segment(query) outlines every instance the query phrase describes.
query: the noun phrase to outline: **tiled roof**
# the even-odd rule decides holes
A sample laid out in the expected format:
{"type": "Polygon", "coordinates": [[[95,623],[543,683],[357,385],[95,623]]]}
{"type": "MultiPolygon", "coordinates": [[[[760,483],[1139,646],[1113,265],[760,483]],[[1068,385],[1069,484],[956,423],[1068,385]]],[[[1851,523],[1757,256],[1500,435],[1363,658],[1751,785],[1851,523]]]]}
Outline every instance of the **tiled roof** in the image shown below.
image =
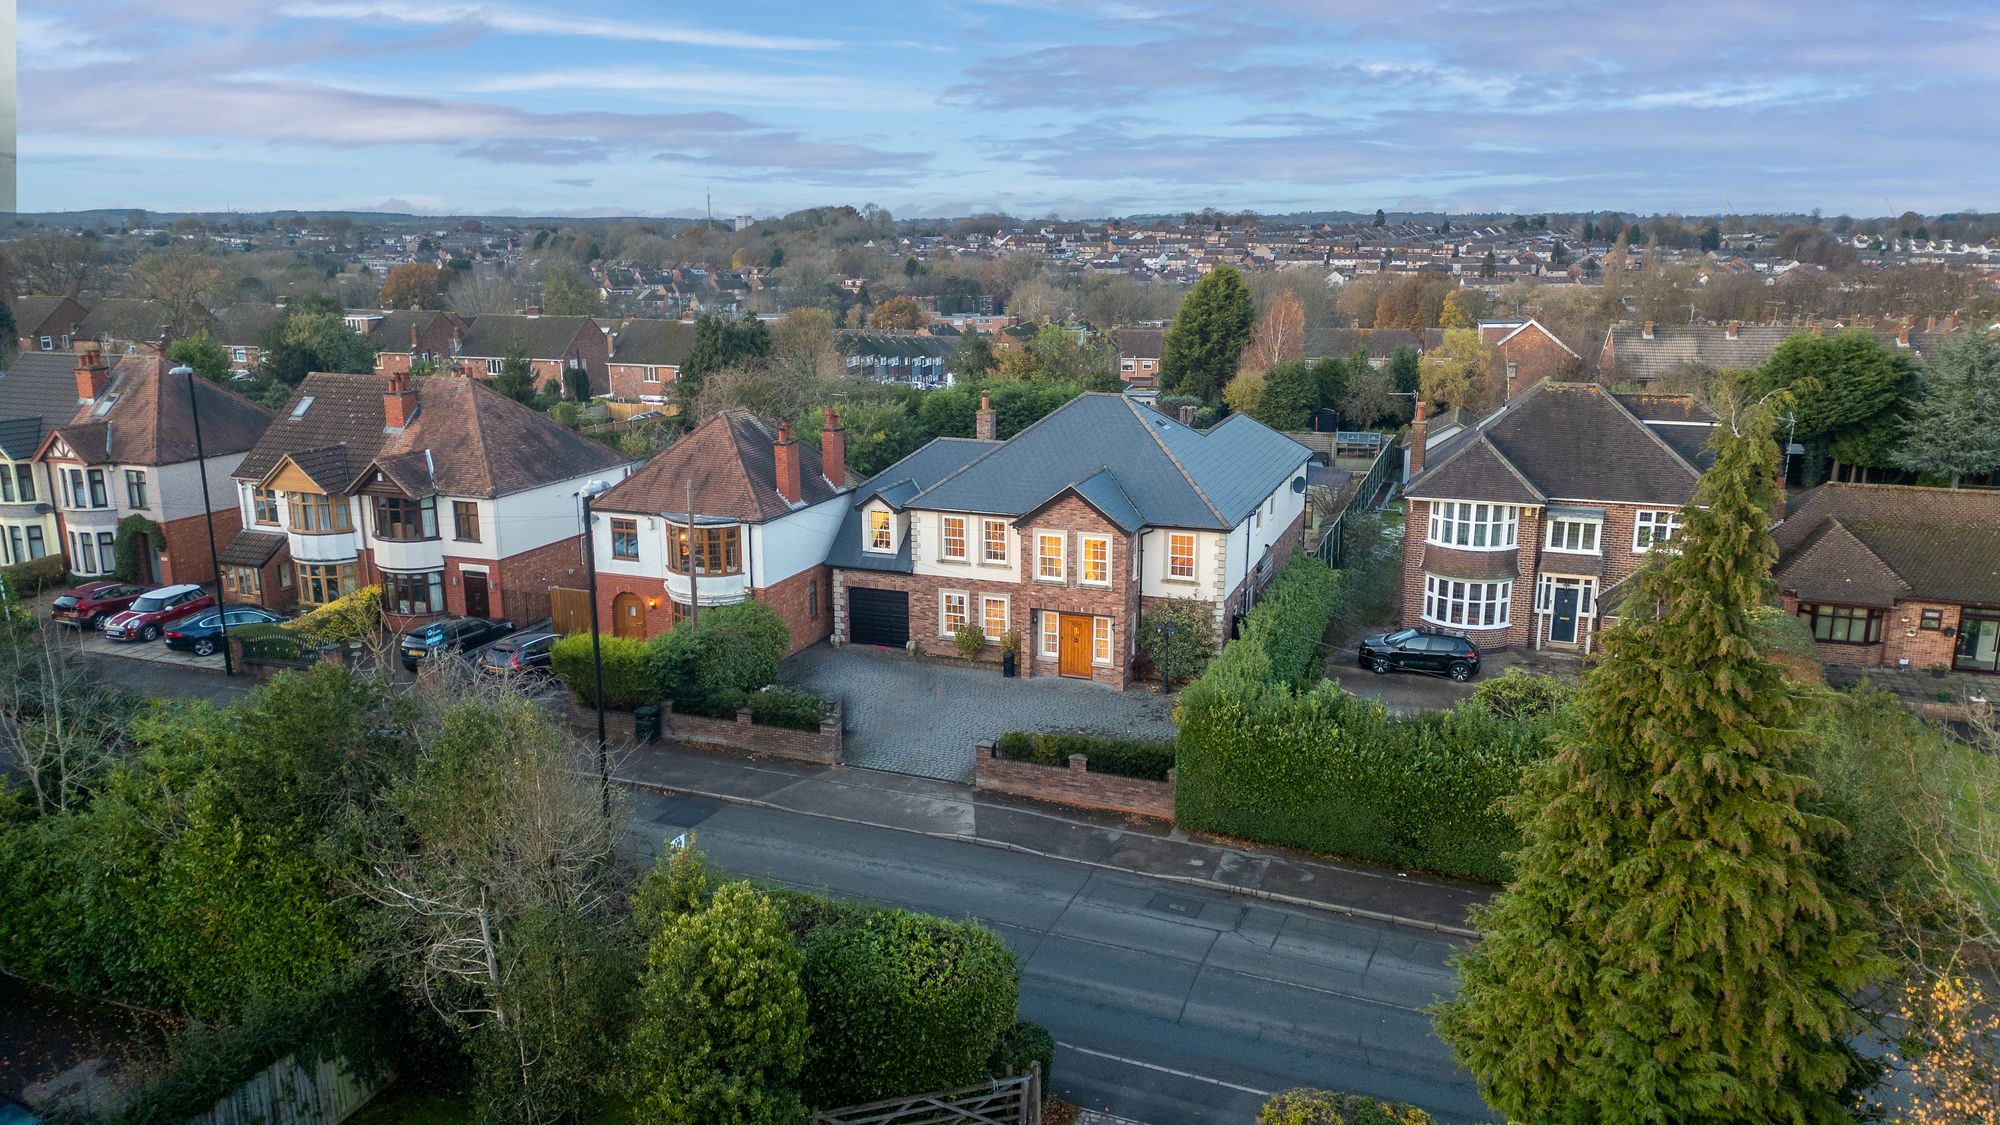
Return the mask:
{"type": "Polygon", "coordinates": [[[1519,552],[1514,550],[1494,551],[1475,551],[1426,544],[1423,548],[1422,567],[1427,572],[1468,580],[1494,580],[1515,578],[1520,576],[1519,552]]]}
{"type": "Polygon", "coordinates": [[[600,332],[593,320],[580,316],[538,316],[487,314],[476,317],[464,337],[460,353],[466,357],[487,358],[505,357],[510,351],[518,351],[530,359],[550,360],[562,358],[570,354],[573,343],[582,331],[600,332]]]}
{"type": "Polygon", "coordinates": [[[1808,600],[1842,601],[1844,595],[1854,596],[1853,604],[1886,605],[1894,595],[1978,605],[2000,605],[2000,491],[1827,483],[1805,493],[1791,502],[1786,518],[1772,531],[1781,555],[1775,574],[1780,586],[1808,600]]]}
{"type": "MultiPolygon", "coordinates": [[[[61,296],[25,296],[14,298],[10,304],[18,332],[24,336],[32,335],[63,307],[74,299],[61,296]]],[[[46,326],[52,335],[67,333],[74,324],[57,324],[46,326]]],[[[72,305],[79,320],[85,311],[80,305],[72,305]]]]}
{"type": "Polygon", "coordinates": [[[265,532],[245,529],[240,531],[217,555],[217,561],[223,565],[254,567],[261,567],[271,560],[286,543],[286,536],[280,532],[265,532]]]}
{"type": "Polygon", "coordinates": [[[0,373],[0,453],[17,460],[32,456],[49,427],[70,421],[77,411],[76,358],[68,352],[43,353],[23,351],[8,370],[0,373]]]}
{"type": "Polygon", "coordinates": [[[199,405],[203,453],[211,458],[252,449],[272,422],[269,410],[192,373],[181,377],[168,373],[164,356],[131,355],[122,357],[112,369],[107,390],[95,403],[75,406],[71,419],[57,429],[67,444],[88,463],[171,464],[194,460],[196,453],[193,415],[186,380],[191,380],[199,405]]]}
{"type": "Polygon", "coordinates": [[[1120,328],[1112,330],[1111,335],[1122,356],[1145,359],[1157,359],[1162,357],[1164,329],[1154,328],[1120,328]]]}
{"type": "Polygon", "coordinates": [[[654,457],[619,484],[602,494],[593,505],[597,510],[654,514],[685,512],[689,504],[688,483],[693,483],[693,505],[697,516],[724,517],[747,522],[765,522],[831,499],[849,486],[852,480],[830,481],[823,475],[819,450],[800,441],[799,446],[802,504],[794,506],[776,488],[775,449],[779,425],[745,410],[732,409],[718,413],[654,457]]]}
{"type": "Polygon", "coordinates": [[[1781,587],[1797,594],[1802,600],[1885,607],[1910,594],[1910,585],[1837,519],[1829,519],[1805,542],[1782,567],[1778,579],[1781,587]]]}
{"type": "MultiPolygon", "coordinates": [[[[156,341],[172,318],[163,304],[149,299],[125,298],[105,298],[90,309],[76,333],[78,339],[109,340],[127,343],[150,343],[156,341]]],[[[193,331],[206,327],[213,333],[216,321],[213,314],[197,306],[190,314],[189,330],[181,335],[191,335],[193,331]]]]}
{"type": "Polygon", "coordinates": [[[615,363],[646,365],[677,366],[684,363],[693,346],[696,330],[693,324],[676,320],[636,319],[614,329],[615,345],[611,361],[615,363]]]}
{"type": "Polygon", "coordinates": [[[253,346],[267,327],[282,317],[284,311],[275,306],[263,304],[237,304],[224,309],[216,314],[216,323],[210,326],[210,333],[218,342],[228,346],[253,346]]]}
{"type": "Polygon", "coordinates": [[[1616,375],[1621,379],[1653,379],[1687,366],[1710,368],[1752,368],[1761,365],[1783,340],[1804,330],[1790,326],[1739,326],[1735,339],[1730,339],[1726,325],[1654,325],[1652,339],[1645,338],[1644,325],[1620,323],[1608,329],[1616,375]]]}
{"type": "Polygon", "coordinates": [[[327,450],[345,450],[341,490],[355,478],[380,449],[385,438],[383,404],[384,378],[375,375],[326,373],[310,373],[279,412],[263,438],[244,458],[233,475],[240,480],[261,481],[288,455],[296,461],[311,451],[323,459],[327,450]],[[302,413],[299,408],[307,397],[313,401],[302,413]]]}

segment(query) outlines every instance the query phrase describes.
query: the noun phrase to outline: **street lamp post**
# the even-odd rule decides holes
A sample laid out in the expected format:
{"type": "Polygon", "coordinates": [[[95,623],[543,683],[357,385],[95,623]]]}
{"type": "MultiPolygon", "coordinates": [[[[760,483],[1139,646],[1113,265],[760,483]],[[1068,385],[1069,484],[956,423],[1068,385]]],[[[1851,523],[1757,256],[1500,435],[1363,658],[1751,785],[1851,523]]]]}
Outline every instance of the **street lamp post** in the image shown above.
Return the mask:
{"type": "Polygon", "coordinates": [[[197,377],[192,368],[183,364],[170,369],[169,375],[180,375],[186,377],[198,473],[200,483],[217,610],[218,628],[226,676],[234,676],[233,661],[229,646],[226,603],[223,596],[222,578],[216,544],[210,490],[206,473],[205,453],[195,381],[197,377]]]}
{"type": "Polygon", "coordinates": [[[604,681],[598,603],[597,575],[594,560],[594,524],[592,505],[593,498],[608,487],[604,482],[594,480],[587,483],[581,492],[584,551],[585,555],[589,609],[589,627],[591,632],[597,737],[597,755],[600,772],[601,809],[604,816],[610,816],[607,721],[604,694],[604,681]]]}

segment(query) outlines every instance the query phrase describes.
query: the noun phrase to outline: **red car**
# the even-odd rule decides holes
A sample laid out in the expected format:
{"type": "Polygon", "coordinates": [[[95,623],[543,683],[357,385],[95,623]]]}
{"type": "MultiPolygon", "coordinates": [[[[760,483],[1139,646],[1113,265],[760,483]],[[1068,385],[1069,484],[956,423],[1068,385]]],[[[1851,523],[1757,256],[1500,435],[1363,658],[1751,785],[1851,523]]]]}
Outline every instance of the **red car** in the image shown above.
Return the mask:
{"type": "Polygon", "coordinates": [[[101,580],[80,585],[59,595],[53,602],[52,617],[56,623],[73,627],[97,629],[111,616],[126,609],[145,592],[144,587],[115,580],[101,580]]]}
{"type": "Polygon", "coordinates": [[[215,606],[214,596],[202,587],[192,584],[179,584],[148,591],[132,602],[129,608],[107,619],[101,628],[105,636],[114,641],[153,641],[160,637],[166,625],[215,606]]]}

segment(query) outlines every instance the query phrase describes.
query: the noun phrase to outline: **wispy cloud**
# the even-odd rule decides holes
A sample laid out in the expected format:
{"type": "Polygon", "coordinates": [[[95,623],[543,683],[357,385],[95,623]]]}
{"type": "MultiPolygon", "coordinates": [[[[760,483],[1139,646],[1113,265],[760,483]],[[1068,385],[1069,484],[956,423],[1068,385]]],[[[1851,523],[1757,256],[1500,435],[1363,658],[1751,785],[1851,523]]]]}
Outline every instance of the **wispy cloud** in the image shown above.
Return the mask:
{"type": "Polygon", "coordinates": [[[296,19],[347,21],[362,20],[441,27],[479,28],[505,34],[548,37],[579,37],[767,51],[824,51],[840,46],[836,40],[696,28],[649,19],[616,20],[571,13],[555,14],[497,5],[414,4],[401,0],[309,0],[280,6],[279,14],[296,19]]]}
{"type": "Polygon", "coordinates": [[[909,88],[839,75],[819,75],[793,72],[723,71],[700,69],[666,69],[606,66],[534,71],[496,75],[459,86],[470,93],[515,93],[557,91],[596,92],[642,95],[691,95],[726,98],[743,103],[813,107],[874,101],[891,102],[900,109],[920,108],[929,99],[912,97],[909,88]]]}

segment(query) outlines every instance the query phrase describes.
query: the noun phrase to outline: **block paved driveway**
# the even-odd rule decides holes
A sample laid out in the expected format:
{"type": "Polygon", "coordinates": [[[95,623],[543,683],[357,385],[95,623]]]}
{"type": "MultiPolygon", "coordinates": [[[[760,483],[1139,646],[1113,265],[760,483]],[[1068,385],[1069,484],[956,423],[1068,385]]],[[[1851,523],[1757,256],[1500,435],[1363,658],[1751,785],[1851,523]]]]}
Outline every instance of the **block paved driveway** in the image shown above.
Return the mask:
{"type": "Polygon", "coordinates": [[[994,664],[973,667],[865,647],[835,648],[823,642],[795,654],[780,667],[780,680],[844,702],[847,764],[963,783],[972,782],[975,743],[1013,731],[1082,731],[1133,738],[1164,739],[1174,736],[1170,700],[1145,689],[1120,692],[1093,684],[1048,677],[1006,679],[994,664]]]}

